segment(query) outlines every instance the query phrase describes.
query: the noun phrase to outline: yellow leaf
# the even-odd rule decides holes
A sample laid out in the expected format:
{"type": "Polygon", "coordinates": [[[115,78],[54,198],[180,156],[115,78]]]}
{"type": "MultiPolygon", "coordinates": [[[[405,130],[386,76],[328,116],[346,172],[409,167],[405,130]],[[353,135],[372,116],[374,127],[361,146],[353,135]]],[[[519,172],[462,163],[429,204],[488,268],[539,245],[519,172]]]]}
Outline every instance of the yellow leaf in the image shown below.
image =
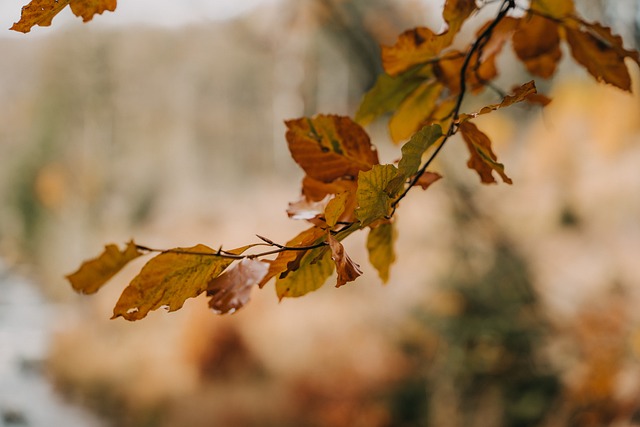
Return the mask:
{"type": "Polygon", "coordinates": [[[547,79],[552,76],[555,72],[557,64],[562,55],[560,48],[560,40],[558,24],[551,20],[535,15],[531,15],[528,20],[524,21],[518,30],[513,35],[513,48],[516,54],[523,62],[529,72],[547,79]]]}
{"type": "Polygon", "coordinates": [[[396,236],[396,232],[393,223],[389,222],[384,222],[369,231],[366,245],[369,253],[369,261],[376,269],[381,280],[385,283],[389,280],[390,267],[394,262],[396,258],[394,247],[396,236]]]}
{"type": "MultiPolygon", "coordinates": [[[[331,227],[334,227],[343,215],[348,206],[350,201],[353,197],[352,193],[348,192],[343,192],[338,194],[332,199],[328,203],[324,211],[326,223],[331,227]]],[[[356,207],[352,205],[352,209],[356,207]]]]}
{"type": "Polygon", "coordinates": [[[418,130],[422,127],[438,106],[437,102],[443,86],[434,80],[430,80],[423,83],[412,93],[405,99],[389,121],[389,128],[392,140],[397,144],[409,138],[418,130]]]}
{"type": "Polygon", "coordinates": [[[70,281],[74,290],[86,294],[92,294],[98,291],[105,283],[122,269],[127,264],[132,260],[142,255],[133,241],[130,241],[124,250],[120,251],[116,245],[112,244],[105,246],[103,253],[96,258],[83,263],[79,270],[65,277],[70,281]]]}
{"type": "Polygon", "coordinates": [[[238,263],[226,272],[210,281],[207,287],[207,295],[211,297],[209,301],[209,306],[216,312],[220,314],[234,313],[249,302],[252,288],[265,277],[268,271],[269,267],[268,263],[252,259],[245,258],[238,263]]]}
{"type": "MultiPolygon", "coordinates": [[[[171,311],[180,310],[186,299],[196,297],[206,290],[210,281],[219,275],[232,263],[233,259],[217,256],[216,251],[204,245],[198,245],[190,248],[179,248],[161,253],[149,261],[123,292],[115,306],[112,318],[123,317],[128,320],[138,320],[144,318],[150,311],[165,306],[171,311]]],[[[229,252],[237,254],[243,252],[246,247],[229,252]]]]}
{"type": "Polygon", "coordinates": [[[541,13],[552,18],[561,19],[571,15],[575,12],[575,9],[573,0],[531,0],[530,10],[541,13]]]}
{"type": "Polygon", "coordinates": [[[595,24],[587,24],[586,30],[565,27],[566,39],[570,46],[572,55],[577,62],[583,65],[592,76],[599,82],[603,81],[626,91],[631,91],[631,80],[624,59],[629,56],[638,64],[638,53],[625,50],[622,45],[622,38],[612,35],[611,29],[595,24]]]}
{"type": "Polygon", "coordinates": [[[357,218],[361,223],[362,227],[366,226],[377,220],[385,218],[390,214],[392,209],[391,205],[395,194],[389,194],[387,188],[390,182],[398,176],[398,169],[392,165],[375,165],[369,172],[361,172],[358,178],[358,188],[357,193],[358,207],[355,213],[357,218]]]}
{"type": "Polygon", "coordinates": [[[331,259],[334,261],[338,277],[337,280],[336,287],[342,286],[348,282],[353,281],[362,274],[362,272],[359,265],[352,260],[345,251],[343,246],[334,236],[329,233],[327,240],[330,246],[331,252],[331,259]]]}
{"type": "Polygon", "coordinates": [[[115,11],[117,4],[117,0],[32,0],[30,3],[22,8],[21,19],[11,27],[11,30],[28,33],[34,25],[44,26],[50,26],[54,17],[63,9],[68,5],[76,16],[82,17],[84,22],[90,21],[95,14],[100,14],[106,11],[115,11]]]}
{"type": "Polygon", "coordinates": [[[496,183],[491,171],[496,171],[505,183],[512,184],[512,180],[505,174],[503,165],[497,162],[497,157],[493,152],[491,146],[491,142],[488,136],[478,129],[475,124],[466,121],[460,124],[460,130],[469,150],[471,156],[467,163],[468,167],[477,171],[483,183],[496,183]]]}
{"type": "Polygon", "coordinates": [[[296,270],[291,271],[283,278],[277,278],[275,286],[279,299],[286,297],[298,297],[319,289],[333,273],[334,267],[331,257],[331,252],[327,246],[307,251],[302,257],[296,270]]]}
{"type": "Polygon", "coordinates": [[[448,26],[446,33],[451,39],[452,42],[454,36],[459,32],[464,22],[477,8],[475,0],[446,0],[443,11],[443,17],[448,26]]]}
{"type": "Polygon", "coordinates": [[[287,129],[286,137],[291,154],[294,159],[304,170],[308,176],[314,179],[328,183],[339,178],[355,178],[359,172],[369,170],[374,164],[378,164],[378,155],[367,134],[359,125],[347,117],[332,115],[319,115],[312,119],[304,118],[286,121],[287,129]]]}

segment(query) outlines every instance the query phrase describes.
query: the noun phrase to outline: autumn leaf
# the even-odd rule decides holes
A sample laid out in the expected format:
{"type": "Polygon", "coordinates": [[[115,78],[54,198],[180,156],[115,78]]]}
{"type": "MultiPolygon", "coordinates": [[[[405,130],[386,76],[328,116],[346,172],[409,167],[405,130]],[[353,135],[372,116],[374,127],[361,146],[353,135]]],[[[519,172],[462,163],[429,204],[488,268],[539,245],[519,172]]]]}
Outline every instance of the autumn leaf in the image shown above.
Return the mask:
{"type": "Polygon", "coordinates": [[[452,42],[454,37],[459,32],[464,22],[477,8],[475,0],[446,0],[443,10],[443,18],[448,25],[446,33],[451,39],[452,42]]]}
{"type": "Polygon", "coordinates": [[[133,241],[130,241],[124,250],[119,250],[115,244],[106,245],[104,251],[97,258],[84,262],[78,270],[70,275],[66,276],[75,291],[87,294],[92,294],[96,292],[110,279],[132,260],[142,255],[133,241]]]}
{"type": "Polygon", "coordinates": [[[358,207],[355,212],[357,218],[361,223],[362,227],[366,226],[379,219],[385,218],[391,213],[393,198],[396,194],[388,192],[387,187],[394,178],[398,177],[398,169],[392,165],[375,165],[369,172],[361,172],[358,178],[358,188],[356,196],[358,201],[358,207]]]}
{"type": "Polygon", "coordinates": [[[496,183],[491,171],[496,171],[505,183],[512,184],[512,180],[505,174],[503,165],[497,162],[497,157],[493,152],[491,146],[491,142],[488,136],[478,129],[475,124],[466,121],[460,124],[460,130],[469,150],[471,156],[467,163],[468,167],[477,171],[483,183],[496,183]]]}
{"type": "Polygon", "coordinates": [[[632,58],[635,62],[640,64],[637,52],[627,51],[623,47],[621,38],[612,34],[610,29],[597,24],[585,24],[589,26],[585,30],[572,28],[568,26],[565,27],[566,39],[571,49],[571,53],[575,60],[586,68],[588,72],[600,82],[604,81],[626,91],[631,91],[631,79],[624,61],[626,57],[632,58]]]}
{"type": "Polygon", "coordinates": [[[117,4],[117,0],[32,0],[30,3],[22,8],[21,19],[9,29],[25,33],[28,33],[34,25],[44,26],[50,26],[54,17],[63,9],[68,5],[76,16],[82,17],[84,22],[90,21],[95,14],[101,14],[105,11],[115,11],[117,4]]]}
{"type": "Polygon", "coordinates": [[[319,115],[314,118],[304,118],[286,121],[287,129],[286,137],[292,157],[303,169],[310,178],[325,182],[330,182],[340,178],[348,177],[355,179],[359,172],[369,170],[375,164],[379,164],[377,151],[371,143],[368,135],[359,125],[347,117],[332,115],[319,115]]]}
{"type": "Polygon", "coordinates": [[[401,175],[408,178],[414,175],[419,170],[422,160],[422,156],[428,148],[432,146],[438,139],[442,137],[442,130],[440,126],[436,124],[435,125],[425,126],[413,135],[409,141],[401,147],[402,157],[398,165],[398,169],[401,175]]]}
{"type": "MultiPolygon", "coordinates": [[[[465,88],[476,92],[485,87],[486,83],[494,79],[498,74],[495,63],[496,53],[489,56],[481,55],[476,51],[472,55],[467,66],[465,76],[465,88]]],[[[460,78],[465,61],[464,55],[458,55],[450,59],[438,61],[434,66],[434,72],[438,80],[455,95],[459,94],[462,90],[460,78]]]]}
{"type": "MultiPolygon", "coordinates": [[[[332,199],[327,203],[324,213],[326,222],[329,227],[334,227],[337,223],[343,216],[347,208],[350,204],[350,200],[353,198],[351,192],[344,192],[338,194],[332,199]]],[[[352,204],[352,209],[355,208],[352,204]]]]}
{"type": "Polygon", "coordinates": [[[406,72],[393,77],[385,73],[379,75],[373,87],[364,96],[355,115],[355,121],[364,126],[384,114],[396,110],[406,97],[411,93],[425,80],[426,76],[421,75],[419,66],[406,72]]]}
{"type": "Polygon", "coordinates": [[[296,269],[290,272],[284,277],[277,277],[275,287],[279,299],[286,297],[299,297],[316,290],[323,286],[326,281],[333,272],[334,268],[334,263],[331,258],[331,252],[327,246],[308,251],[302,256],[296,269]]]}
{"type": "MultiPolygon", "coordinates": [[[[216,251],[204,245],[197,245],[189,248],[179,248],[164,252],[151,259],[125,289],[116,304],[112,318],[123,317],[128,320],[138,320],[144,318],[150,311],[165,306],[171,311],[180,310],[186,299],[196,297],[206,290],[210,281],[219,275],[232,263],[233,259],[217,256],[216,251]]],[[[247,248],[241,248],[229,252],[239,254],[247,248]]]]}
{"type": "Polygon", "coordinates": [[[419,186],[424,190],[425,190],[438,180],[442,179],[442,176],[440,174],[433,172],[426,171],[426,172],[422,174],[418,180],[416,181],[415,185],[419,186]]]}
{"type": "Polygon", "coordinates": [[[209,301],[209,307],[220,314],[234,313],[248,303],[250,299],[250,294],[253,286],[258,284],[267,274],[269,266],[266,262],[245,258],[238,263],[226,272],[210,281],[207,287],[207,295],[211,297],[209,301]]]}
{"type": "MultiPolygon", "coordinates": [[[[280,252],[274,260],[269,262],[269,269],[266,275],[259,283],[259,287],[262,288],[272,277],[289,273],[289,264],[297,259],[297,257],[304,253],[304,251],[289,250],[280,252]]],[[[325,230],[315,226],[303,231],[286,243],[285,246],[290,248],[297,247],[305,247],[314,245],[324,240],[325,230]]]]}
{"type": "Polygon", "coordinates": [[[459,115],[459,121],[463,122],[481,115],[490,113],[496,110],[507,107],[516,103],[521,102],[534,95],[537,94],[537,91],[534,80],[526,83],[519,87],[515,88],[512,95],[508,95],[503,98],[502,102],[485,106],[478,111],[473,113],[463,114],[459,115]]]}
{"type": "Polygon", "coordinates": [[[406,98],[391,118],[389,124],[389,128],[392,140],[396,143],[406,140],[417,131],[432,114],[438,105],[438,100],[443,87],[435,79],[424,82],[412,93],[406,98]]]}
{"type": "Polygon", "coordinates": [[[555,72],[557,64],[561,57],[559,28],[557,23],[553,21],[537,15],[531,15],[528,19],[513,35],[512,43],[514,51],[518,57],[524,64],[530,73],[545,78],[551,77],[555,72]]]}
{"type": "Polygon", "coordinates": [[[366,246],[368,250],[370,262],[378,272],[378,275],[384,284],[389,280],[390,267],[394,262],[396,258],[394,247],[396,236],[395,228],[392,222],[387,221],[382,223],[376,227],[370,229],[367,239],[366,246]]]}
{"type": "Polygon", "coordinates": [[[311,220],[317,217],[323,213],[330,199],[328,195],[325,198],[319,201],[310,200],[304,197],[300,200],[289,204],[287,211],[288,216],[292,219],[297,220],[311,220]]]}
{"type": "MultiPolygon", "coordinates": [[[[500,21],[491,31],[491,36],[484,45],[480,57],[480,61],[484,62],[490,57],[495,56],[501,52],[506,42],[512,38],[513,34],[519,27],[521,22],[521,18],[515,18],[507,16],[500,21]]],[[[477,37],[484,33],[493,22],[488,22],[475,33],[477,37]]]]}
{"type": "Polygon", "coordinates": [[[531,0],[530,10],[557,19],[561,19],[571,15],[575,12],[575,9],[573,0],[531,0]]]}
{"type": "Polygon", "coordinates": [[[331,251],[331,259],[334,261],[337,273],[337,280],[336,287],[342,286],[348,282],[353,281],[362,274],[360,267],[357,263],[353,262],[345,251],[343,246],[334,236],[329,233],[327,238],[331,251]]]}

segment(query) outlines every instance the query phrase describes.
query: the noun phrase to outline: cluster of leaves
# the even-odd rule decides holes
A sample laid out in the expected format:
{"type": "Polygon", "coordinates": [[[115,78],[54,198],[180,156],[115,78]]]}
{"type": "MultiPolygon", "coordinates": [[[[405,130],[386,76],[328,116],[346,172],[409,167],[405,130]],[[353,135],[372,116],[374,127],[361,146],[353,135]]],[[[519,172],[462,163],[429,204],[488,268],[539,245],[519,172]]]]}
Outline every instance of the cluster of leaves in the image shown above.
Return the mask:
{"type": "MultiPolygon", "coordinates": [[[[292,157],[304,171],[301,200],[288,206],[289,217],[309,221],[310,227],[282,245],[260,236],[259,243],[231,250],[213,249],[205,245],[165,250],[152,249],[130,241],[123,250],[111,244],[96,258],[86,262],[68,278],[76,291],[89,294],[96,292],[131,260],[150,252],[161,252],[148,262],[124,290],[114,309],[114,316],[136,321],[161,306],[173,311],[181,308],[186,299],[207,293],[210,307],[218,313],[232,313],[247,304],[253,286],[262,287],[274,277],[278,298],[298,297],[320,288],[335,271],[337,288],[362,275],[359,265],[348,256],[341,242],[355,231],[366,230],[369,259],[384,283],[388,280],[390,267],[394,261],[395,213],[400,202],[412,188],[427,188],[442,176],[427,170],[444,145],[459,132],[469,152],[468,167],[478,174],[482,183],[495,183],[494,171],[505,183],[512,183],[493,150],[490,138],[475,125],[474,118],[523,101],[546,105],[550,100],[537,92],[533,81],[517,86],[498,103],[467,113],[461,111],[465,95],[489,88],[503,94],[491,83],[498,75],[496,58],[509,40],[517,57],[531,74],[545,78],[552,76],[561,57],[560,42],[566,41],[575,60],[597,79],[630,92],[631,82],[624,60],[628,57],[639,64],[638,53],[624,49],[621,39],[601,24],[585,22],[577,14],[572,0],[532,0],[523,6],[514,0],[502,0],[494,18],[479,29],[473,41],[463,50],[453,48],[452,43],[467,19],[490,2],[480,3],[473,0],[446,0],[442,13],[447,29],[437,34],[425,26],[403,32],[394,45],[381,48],[384,72],[364,98],[354,119],[330,114],[286,121],[286,138],[292,157]],[[401,146],[401,157],[396,164],[380,164],[377,152],[363,126],[390,112],[389,126],[392,139],[401,146]],[[256,248],[265,246],[269,248],[259,253],[256,248]]],[[[74,12],[87,20],[97,13],[115,8],[115,0],[34,0],[24,8],[22,18],[12,29],[27,32],[34,25],[48,25],[55,14],[69,4],[74,12]]]]}

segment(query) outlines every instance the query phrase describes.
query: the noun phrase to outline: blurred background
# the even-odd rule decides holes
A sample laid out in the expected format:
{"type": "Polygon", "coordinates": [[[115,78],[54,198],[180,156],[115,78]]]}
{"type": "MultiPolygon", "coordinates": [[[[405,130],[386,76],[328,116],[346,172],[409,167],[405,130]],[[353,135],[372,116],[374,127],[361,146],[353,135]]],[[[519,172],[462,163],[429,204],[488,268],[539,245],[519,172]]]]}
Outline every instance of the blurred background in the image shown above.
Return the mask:
{"type": "MultiPolygon", "coordinates": [[[[283,243],[306,226],[286,218],[287,203],[298,199],[301,173],[287,152],[283,120],[318,113],[352,114],[380,71],[379,44],[392,44],[402,30],[421,24],[440,29],[442,1],[396,0],[276,0],[156,2],[135,0],[84,25],[66,9],[49,28],[34,28],[29,35],[0,32],[0,141],[0,426],[436,426],[440,427],[547,426],[640,426],[640,319],[636,307],[640,299],[640,98],[595,82],[573,63],[567,50],[556,78],[536,83],[554,101],[545,109],[517,106],[478,119],[478,126],[490,135],[514,185],[483,186],[467,167],[463,144],[452,140],[434,166],[445,178],[425,192],[411,192],[398,211],[397,260],[385,287],[367,261],[364,235],[353,236],[344,245],[366,274],[338,291],[329,285],[303,298],[278,302],[272,284],[253,292],[251,304],[235,315],[222,317],[209,312],[203,298],[190,299],[178,313],[154,312],[141,322],[108,321],[117,297],[145,260],[137,260],[94,297],[76,296],[63,278],[109,243],[122,244],[132,238],[145,246],[164,248],[196,245],[235,247],[256,241],[255,233],[283,243]]],[[[576,1],[584,16],[613,27],[631,49],[640,43],[640,7],[637,1],[576,1]]],[[[505,50],[497,84],[505,90],[531,77],[505,50]]],[[[382,121],[367,128],[386,163],[400,157],[382,121]]],[[[2,29],[18,20],[22,2],[13,0],[1,4],[2,29]]],[[[496,101],[494,93],[485,93],[467,107],[496,101]]],[[[480,19],[464,28],[460,43],[485,21],[480,19]]],[[[638,93],[638,68],[630,67],[638,93]]]]}

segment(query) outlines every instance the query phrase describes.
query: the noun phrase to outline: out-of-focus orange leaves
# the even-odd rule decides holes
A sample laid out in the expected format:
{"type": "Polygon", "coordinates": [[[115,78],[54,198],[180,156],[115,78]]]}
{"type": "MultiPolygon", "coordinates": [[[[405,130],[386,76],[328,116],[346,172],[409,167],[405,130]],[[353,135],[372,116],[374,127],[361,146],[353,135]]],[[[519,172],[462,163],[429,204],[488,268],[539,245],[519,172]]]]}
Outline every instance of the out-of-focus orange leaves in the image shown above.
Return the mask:
{"type": "Polygon", "coordinates": [[[416,185],[421,187],[424,191],[425,190],[434,183],[442,178],[443,177],[439,174],[434,172],[430,172],[428,171],[423,174],[420,177],[416,183],[416,185]]]}
{"type": "Polygon", "coordinates": [[[119,250],[117,246],[113,244],[106,245],[104,251],[96,258],[91,260],[85,261],[77,271],[67,276],[66,276],[75,291],[87,294],[92,294],[98,291],[105,283],[122,269],[127,264],[134,259],[142,255],[133,241],[129,242],[124,250],[119,250]]]}
{"type": "Polygon", "coordinates": [[[463,114],[460,115],[459,120],[463,122],[481,115],[490,113],[501,108],[507,107],[516,103],[521,102],[533,95],[537,94],[537,90],[534,81],[532,80],[515,89],[513,94],[505,96],[502,102],[498,104],[493,104],[483,107],[478,111],[473,113],[463,114]]]}
{"type": "Polygon", "coordinates": [[[520,27],[520,29],[513,34],[513,47],[515,52],[530,73],[546,78],[551,77],[555,72],[557,64],[561,57],[559,27],[557,23],[551,20],[535,15],[531,15],[526,23],[520,27]]]}
{"type": "Polygon", "coordinates": [[[357,219],[361,222],[361,226],[364,227],[380,219],[386,218],[391,213],[393,198],[399,187],[390,192],[387,187],[398,175],[398,169],[392,165],[375,165],[369,172],[361,172],[358,178],[358,188],[357,193],[358,207],[355,212],[357,219]]]}
{"type": "Polygon", "coordinates": [[[466,20],[477,8],[475,0],[446,0],[443,10],[443,18],[448,25],[448,28],[446,33],[453,41],[453,38],[459,31],[466,20]]]}
{"type": "Polygon", "coordinates": [[[585,29],[578,29],[567,26],[565,29],[566,39],[570,46],[572,55],[577,62],[581,64],[600,82],[604,81],[626,91],[631,91],[631,80],[624,59],[628,57],[640,65],[638,52],[626,51],[623,46],[621,37],[613,35],[610,29],[597,24],[586,24],[585,29]]]}
{"type": "MultiPolygon", "coordinates": [[[[269,270],[265,276],[259,283],[259,287],[261,288],[272,278],[277,275],[287,272],[289,264],[295,261],[305,251],[285,251],[278,253],[277,258],[270,262],[269,270]]],[[[301,247],[313,245],[324,239],[325,231],[318,227],[314,226],[300,233],[295,237],[286,243],[286,247],[301,247]]]]}
{"type": "Polygon", "coordinates": [[[336,115],[319,115],[314,118],[303,118],[286,121],[287,129],[286,137],[292,157],[303,169],[309,177],[325,182],[330,182],[339,178],[350,177],[355,179],[360,171],[370,170],[373,165],[378,163],[377,151],[371,143],[368,135],[361,127],[350,118],[336,115]]]}
{"type": "Polygon", "coordinates": [[[389,130],[393,142],[399,143],[411,137],[425,122],[431,116],[438,105],[437,101],[443,88],[435,79],[423,83],[406,98],[389,121],[389,130]]]}
{"type": "Polygon", "coordinates": [[[343,246],[334,236],[329,233],[327,238],[331,251],[331,258],[335,263],[337,275],[337,280],[336,287],[342,286],[348,282],[353,281],[362,274],[362,272],[359,265],[352,260],[345,251],[343,246]]]}
{"type": "Polygon", "coordinates": [[[117,0],[33,0],[27,5],[23,7],[20,20],[9,29],[25,33],[28,33],[34,25],[45,26],[50,26],[54,17],[64,8],[69,5],[73,13],[77,16],[82,18],[84,22],[90,21],[95,14],[101,14],[105,11],[115,11],[117,4],[117,0]]]}
{"type": "Polygon", "coordinates": [[[491,147],[491,142],[488,136],[478,129],[476,125],[468,121],[460,123],[460,130],[469,150],[471,156],[467,163],[468,167],[477,171],[480,178],[483,183],[495,183],[496,181],[492,174],[493,170],[497,172],[505,183],[512,184],[512,180],[505,174],[503,165],[497,162],[497,158],[491,147]]]}
{"type": "Polygon", "coordinates": [[[211,297],[209,301],[209,307],[220,314],[234,313],[248,303],[250,299],[250,294],[253,286],[259,283],[267,274],[269,267],[267,263],[261,261],[245,258],[238,263],[226,272],[210,281],[207,287],[207,295],[211,297]]]}
{"type": "MultiPolygon", "coordinates": [[[[114,309],[114,313],[112,318],[123,317],[128,320],[138,320],[144,318],[150,311],[165,306],[171,311],[180,310],[186,299],[196,297],[206,290],[211,280],[219,275],[232,263],[233,259],[217,256],[215,250],[201,244],[188,248],[178,248],[171,251],[163,252],[150,260],[122,293],[114,309]]],[[[229,252],[238,254],[243,252],[246,248],[241,248],[229,252]]]]}
{"type": "Polygon", "coordinates": [[[389,221],[381,222],[377,227],[370,229],[367,239],[366,246],[368,250],[370,262],[378,272],[380,278],[384,283],[388,282],[391,265],[395,262],[396,258],[394,247],[396,236],[396,232],[393,223],[389,221]]]}

